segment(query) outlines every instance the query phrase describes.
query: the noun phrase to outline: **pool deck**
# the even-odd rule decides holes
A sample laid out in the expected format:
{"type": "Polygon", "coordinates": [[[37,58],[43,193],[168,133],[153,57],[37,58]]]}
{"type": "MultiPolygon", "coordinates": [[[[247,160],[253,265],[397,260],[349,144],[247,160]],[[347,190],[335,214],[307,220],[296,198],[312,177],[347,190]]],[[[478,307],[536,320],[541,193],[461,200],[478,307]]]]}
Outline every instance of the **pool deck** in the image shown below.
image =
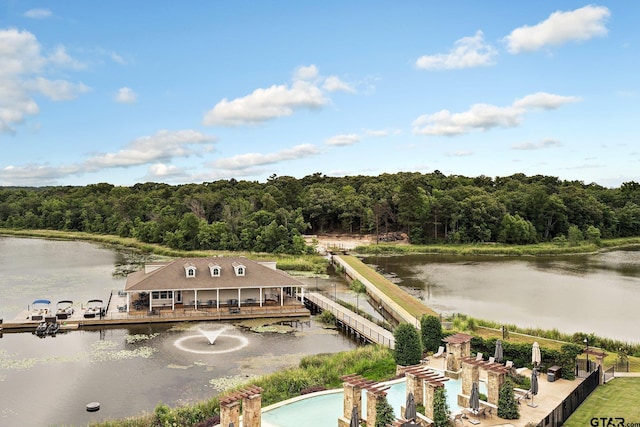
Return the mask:
{"type": "MultiPolygon", "coordinates": [[[[523,427],[530,423],[537,425],[570,395],[572,391],[581,384],[583,378],[577,378],[574,380],[558,379],[553,382],[548,382],[545,376],[541,373],[539,377],[538,385],[539,387],[538,393],[533,399],[533,403],[536,407],[528,406],[532,403],[532,399],[521,399],[519,406],[520,419],[514,420],[507,420],[499,418],[495,413],[492,415],[478,418],[479,424],[475,424],[476,427],[503,426],[523,427]]],[[[437,370],[443,370],[446,362],[445,358],[436,358],[430,357],[427,366],[437,370]]],[[[517,369],[520,374],[529,377],[531,376],[531,370],[527,368],[517,369]]],[[[462,426],[472,426],[475,425],[469,421],[476,418],[470,415],[469,418],[463,420],[462,426]]]]}
{"type": "MultiPolygon", "coordinates": [[[[240,320],[256,318],[289,318],[296,319],[310,316],[310,312],[298,301],[292,298],[288,299],[281,305],[251,305],[243,306],[239,309],[226,307],[217,308],[213,307],[200,307],[196,309],[192,306],[177,305],[174,311],[169,308],[156,310],[151,313],[145,310],[125,312],[118,308],[126,305],[126,299],[115,291],[109,298],[108,309],[103,317],[84,318],[85,309],[76,307],[74,312],[68,319],[57,319],[62,331],[90,327],[104,327],[133,324],[209,321],[217,321],[240,320]]],[[[29,319],[31,313],[27,310],[23,310],[13,320],[0,324],[3,333],[16,332],[34,331],[40,322],[29,319]]],[[[55,308],[53,306],[51,316],[55,316],[55,308]]]]}

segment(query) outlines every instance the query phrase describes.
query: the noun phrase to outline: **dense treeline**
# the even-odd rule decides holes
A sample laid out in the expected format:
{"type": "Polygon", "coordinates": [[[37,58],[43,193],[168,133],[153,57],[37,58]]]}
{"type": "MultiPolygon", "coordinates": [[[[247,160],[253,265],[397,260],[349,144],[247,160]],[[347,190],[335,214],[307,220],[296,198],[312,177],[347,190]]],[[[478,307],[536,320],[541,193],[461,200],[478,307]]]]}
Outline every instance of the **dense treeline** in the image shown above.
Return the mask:
{"type": "Polygon", "coordinates": [[[562,181],[555,177],[515,175],[493,178],[482,176],[473,178],[456,175],[447,176],[436,170],[432,173],[402,173],[371,176],[328,177],[318,173],[299,179],[287,176],[271,176],[266,183],[230,180],[173,186],[160,183],[142,183],[126,188],[104,183],[80,187],[0,188],[0,227],[24,229],[50,229],[112,234],[186,250],[197,249],[238,250],[283,253],[303,253],[308,251],[302,234],[328,232],[385,234],[399,231],[406,232],[413,243],[446,242],[460,243],[479,242],[497,242],[519,244],[540,242],[640,236],[640,183],[628,182],[615,189],[574,181],[562,181]]]}

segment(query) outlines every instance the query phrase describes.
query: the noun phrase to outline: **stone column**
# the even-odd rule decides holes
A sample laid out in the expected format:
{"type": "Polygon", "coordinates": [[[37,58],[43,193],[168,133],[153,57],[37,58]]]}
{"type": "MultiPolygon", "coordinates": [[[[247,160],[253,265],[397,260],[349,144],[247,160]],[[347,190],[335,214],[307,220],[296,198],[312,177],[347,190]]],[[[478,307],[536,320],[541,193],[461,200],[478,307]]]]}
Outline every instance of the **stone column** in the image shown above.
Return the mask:
{"type": "Polygon", "coordinates": [[[240,401],[234,401],[227,404],[221,405],[221,425],[228,426],[232,422],[237,426],[239,426],[240,412],[240,401]]]}
{"type": "Polygon", "coordinates": [[[463,344],[457,343],[447,344],[447,370],[456,372],[460,370],[460,360],[463,356],[463,344]]]}
{"type": "Polygon", "coordinates": [[[416,403],[424,406],[423,380],[415,375],[410,373],[406,373],[406,393],[408,397],[409,392],[413,393],[414,399],[416,403]]]}
{"type": "Polygon", "coordinates": [[[351,418],[352,411],[354,406],[357,406],[360,411],[362,404],[362,397],[361,388],[355,386],[347,382],[343,384],[344,395],[343,404],[343,417],[347,419],[351,418]]]}
{"type": "Polygon", "coordinates": [[[605,370],[603,364],[603,363],[605,355],[604,353],[602,354],[598,354],[595,356],[596,360],[596,369],[600,367],[599,385],[605,384],[604,383],[604,372],[605,370]]]}
{"type": "Polygon", "coordinates": [[[432,383],[425,382],[426,388],[425,386],[424,400],[425,416],[433,421],[434,411],[434,405],[435,387],[432,383]]]}
{"type": "Polygon", "coordinates": [[[479,367],[470,363],[466,362],[462,362],[462,384],[461,393],[465,395],[470,395],[472,388],[473,383],[475,382],[479,383],[479,367]]]}
{"type": "Polygon", "coordinates": [[[243,427],[261,427],[261,394],[255,394],[243,399],[243,427]]]}
{"type": "Polygon", "coordinates": [[[500,388],[505,381],[505,373],[488,370],[487,373],[487,401],[492,404],[498,405],[500,388]]]}
{"type": "Polygon", "coordinates": [[[380,396],[376,393],[367,390],[367,397],[366,420],[366,427],[375,427],[376,420],[377,416],[376,410],[376,406],[378,399],[380,396]]]}

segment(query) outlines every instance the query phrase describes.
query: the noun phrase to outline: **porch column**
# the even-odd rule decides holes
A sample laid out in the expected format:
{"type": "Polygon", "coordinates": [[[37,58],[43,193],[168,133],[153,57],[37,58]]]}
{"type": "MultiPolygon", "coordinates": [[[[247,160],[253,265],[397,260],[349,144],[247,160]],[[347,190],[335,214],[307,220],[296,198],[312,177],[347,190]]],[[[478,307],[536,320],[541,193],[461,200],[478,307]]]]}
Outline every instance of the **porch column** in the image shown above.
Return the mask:
{"type": "Polygon", "coordinates": [[[305,294],[304,292],[304,288],[301,288],[301,302],[304,303],[305,294]]]}
{"type": "Polygon", "coordinates": [[[153,291],[150,291],[149,294],[149,312],[153,311],[152,310],[153,293],[153,291]]]}
{"type": "Polygon", "coordinates": [[[220,306],[220,288],[216,289],[216,307],[219,311],[220,306]]]}
{"type": "Polygon", "coordinates": [[[126,294],[126,312],[129,313],[130,307],[130,294],[128,291],[126,294]]]}
{"type": "Polygon", "coordinates": [[[194,308],[197,312],[198,306],[198,296],[197,298],[198,292],[197,294],[197,289],[194,289],[194,308]]]}
{"type": "Polygon", "coordinates": [[[283,306],[284,296],[284,294],[283,287],[280,287],[280,300],[281,306],[283,306]]]}
{"type": "Polygon", "coordinates": [[[238,307],[242,306],[241,305],[241,291],[239,287],[238,289],[238,307]]]}
{"type": "Polygon", "coordinates": [[[172,293],[172,311],[176,310],[175,309],[175,290],[173,290],[172,293]]]}
{"type": "Polygon", "coordinates": [[[261,286],[259,289],[259,296],[260,300],[259,305],[261,308],[263,305],[263,289],[261,286]]]}

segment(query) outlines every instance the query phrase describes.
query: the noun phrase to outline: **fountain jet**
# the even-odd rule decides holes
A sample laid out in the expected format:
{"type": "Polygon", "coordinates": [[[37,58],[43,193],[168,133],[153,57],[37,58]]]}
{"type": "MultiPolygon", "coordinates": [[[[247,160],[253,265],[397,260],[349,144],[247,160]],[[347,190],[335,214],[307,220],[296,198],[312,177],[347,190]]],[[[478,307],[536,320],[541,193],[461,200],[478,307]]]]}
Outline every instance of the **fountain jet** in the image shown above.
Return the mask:
{"type": "Polygon", "coordinates": [[[204,336],[206,337],[209,342],[210,345],[214,345],[217,338],[220,335],[227,329],[229,328],[225,327],[224,327],[217,330],[205,330],[199,329],[200,333],[204,336]]]}

